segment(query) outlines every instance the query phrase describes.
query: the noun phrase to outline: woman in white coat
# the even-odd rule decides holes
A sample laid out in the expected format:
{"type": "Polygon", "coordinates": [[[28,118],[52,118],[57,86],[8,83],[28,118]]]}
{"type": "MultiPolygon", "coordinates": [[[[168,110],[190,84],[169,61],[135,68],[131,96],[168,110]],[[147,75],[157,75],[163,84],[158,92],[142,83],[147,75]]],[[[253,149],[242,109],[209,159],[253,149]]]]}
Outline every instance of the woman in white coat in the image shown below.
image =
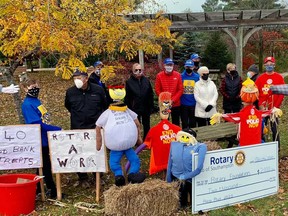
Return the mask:
{"type": "Polygon", "coordinates": [[[209,69],[205,66],[203,66],[198,69],[198,74],[200,75],[200,79],[199,81],[195,83],[194,92],[194,96],[196,101],[195,112],[196,120],[198,127],[209,125],[210,117],[217,112],[216,109],[216,105],[218,97],[217,87],[216,86],[213,81],[209,78],[209,69]]]}

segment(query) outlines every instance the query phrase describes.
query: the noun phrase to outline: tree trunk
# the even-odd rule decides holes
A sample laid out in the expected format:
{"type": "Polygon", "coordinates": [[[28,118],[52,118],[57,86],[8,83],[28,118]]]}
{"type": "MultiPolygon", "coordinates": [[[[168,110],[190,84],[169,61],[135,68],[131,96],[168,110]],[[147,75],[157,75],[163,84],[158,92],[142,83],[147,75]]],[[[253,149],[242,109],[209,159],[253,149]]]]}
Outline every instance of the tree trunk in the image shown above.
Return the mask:
{"type": "MultiPolygon", "coordinates": [[[[24,124],[24,120],[21,109],[21,103],[22,103],[21,99],[20,92],[13,94],[14,102],[16,106],[16,110],[18,115],[19,121],[20,124],[24,124]]],[[[6,79],[9,84],[15,84],[14,80],[13,75],[16,69],[19,65],[19,61],[15,61],[10,68],[5,70],[5,75],[6,79]]]]}

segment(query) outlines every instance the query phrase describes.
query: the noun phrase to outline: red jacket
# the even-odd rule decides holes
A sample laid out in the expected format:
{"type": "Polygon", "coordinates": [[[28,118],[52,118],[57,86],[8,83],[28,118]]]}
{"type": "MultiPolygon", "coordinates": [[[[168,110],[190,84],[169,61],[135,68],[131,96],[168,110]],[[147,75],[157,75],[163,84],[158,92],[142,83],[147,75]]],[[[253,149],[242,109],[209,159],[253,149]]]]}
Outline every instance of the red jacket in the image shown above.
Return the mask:
{"type": "Polygon", "coordinates": [[[273,85],[285,84],[284,78],[283,78],[281,74],[275,72],[271,74],[264,73],[258,77],[255,83],[257,85],[259,92],[259,101],[258,103],[260,107],[261,105],[270,109],[274,107],[280,108],[282,102],[284,98],[284,95],[278,95],[272,94],[271,89],[270,91],[270,86],[273,85]]]}
{"type": "Polygon", "coordinates": [[[171,93],[172,97],[173,104],[171,105],[174,107],[180,106],[180,97],[182,96],[183,90],[183,85],[181,75],[176,71],[172,71],[171,74],[167,74],[163,71],[159,72],[156,77],[155,87],[155,91],[158,97],[161,92],[165,92],[166,91],[171,93]]]}

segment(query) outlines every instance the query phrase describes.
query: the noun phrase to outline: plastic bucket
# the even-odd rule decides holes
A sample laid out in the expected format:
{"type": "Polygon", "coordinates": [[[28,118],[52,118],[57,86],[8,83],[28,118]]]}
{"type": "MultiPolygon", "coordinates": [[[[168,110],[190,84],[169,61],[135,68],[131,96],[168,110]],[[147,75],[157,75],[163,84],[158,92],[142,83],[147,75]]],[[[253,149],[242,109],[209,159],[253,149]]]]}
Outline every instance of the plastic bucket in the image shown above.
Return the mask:
{"type": "Polygon", "coordinates": [[[6,174],[4,175],[0,175],[0,215],[13,215],[28,214],[32,212],[35,208],[36,188],[37,183],[40,181],[35,174],[6,174]],[[20,180],[25,183],[15,183],[20,180]],[[26,179],[29,182],[25,182],[26,179]]]}

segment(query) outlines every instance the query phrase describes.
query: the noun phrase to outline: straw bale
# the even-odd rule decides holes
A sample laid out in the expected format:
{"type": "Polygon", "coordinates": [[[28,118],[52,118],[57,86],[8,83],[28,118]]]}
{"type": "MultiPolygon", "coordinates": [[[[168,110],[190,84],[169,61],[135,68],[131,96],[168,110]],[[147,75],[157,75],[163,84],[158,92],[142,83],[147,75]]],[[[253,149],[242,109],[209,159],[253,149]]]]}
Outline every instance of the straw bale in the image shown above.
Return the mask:
{"type": "Polygon", "coordinates": [[[122,216],[164,216],[171,215],[178,211],[177,210],[179,206],[179,201],[178,182],[168,183],[159,179],[151,179],[144,182],[140,184],[131,184],[121,187],[113,186],[104,192],[105,212],[106,215],[122,216]]]}
{"type": "Polygon", "coordinates": [[[203,142],[207,145],[207,151],[211,151],[215,150],[222,149],[220,145],[215,141],[205,141],[207,142],[203,142]]]}

